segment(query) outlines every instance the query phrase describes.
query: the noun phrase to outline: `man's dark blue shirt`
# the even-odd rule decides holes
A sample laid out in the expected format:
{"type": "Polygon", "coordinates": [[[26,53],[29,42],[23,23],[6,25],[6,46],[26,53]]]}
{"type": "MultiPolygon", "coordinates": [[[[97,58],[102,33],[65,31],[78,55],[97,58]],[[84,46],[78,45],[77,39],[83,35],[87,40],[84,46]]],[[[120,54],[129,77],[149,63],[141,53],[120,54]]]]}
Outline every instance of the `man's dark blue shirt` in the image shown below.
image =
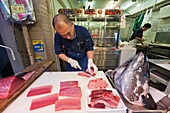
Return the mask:
{"type": "Polygon", "coordinates": [[[132,40],[136,38],[137,37],[142,38],[143,36],[143,30],[142,29],[138,29],[135,31],[134,32],[131,37],[130,40],[132,40]]]}
{"type": "Polygon", "coordinates": [[[55,52],[57,55],[65,53],[63,54],[65,54],[69,57],[74,59],[76,60],[80,60],[83,56],[87,55],[87,51],[91,51],[95,49],[93,48],[94,44],[90,35],[87,29],[81,26],[74,25],[75,33],[76,33],[75,37],[71,40],[66,39],[61,36],[56,32],[54,40],[55,46],[55,52]]]}

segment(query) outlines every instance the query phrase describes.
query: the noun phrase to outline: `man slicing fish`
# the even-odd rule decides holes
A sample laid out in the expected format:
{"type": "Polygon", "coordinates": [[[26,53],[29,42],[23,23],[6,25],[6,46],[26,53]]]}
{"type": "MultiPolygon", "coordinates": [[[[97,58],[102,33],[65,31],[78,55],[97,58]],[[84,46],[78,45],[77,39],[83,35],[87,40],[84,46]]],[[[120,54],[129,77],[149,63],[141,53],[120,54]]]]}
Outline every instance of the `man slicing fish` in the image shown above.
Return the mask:
{"type": "Polygon", "coordinates": [[[93,62],[93,53],[94,47],[93,49],[94,44],[90,35],[90,34],[87,29],[81,26],[74,25],[74,24],[66,15],[62,14],[57,14],[59,15],[54,16],[52,23],[53,23],[53,26],[56,31],[56,33],[54,39],[55,52],[60,59],[67,62],[66,69],[68,71],[78,71],[82,70],[85,71],[86,69],[91,70],[89,69],[94,69],[95,74],[98,70],[98,69],[94,63],[93,62]]]}

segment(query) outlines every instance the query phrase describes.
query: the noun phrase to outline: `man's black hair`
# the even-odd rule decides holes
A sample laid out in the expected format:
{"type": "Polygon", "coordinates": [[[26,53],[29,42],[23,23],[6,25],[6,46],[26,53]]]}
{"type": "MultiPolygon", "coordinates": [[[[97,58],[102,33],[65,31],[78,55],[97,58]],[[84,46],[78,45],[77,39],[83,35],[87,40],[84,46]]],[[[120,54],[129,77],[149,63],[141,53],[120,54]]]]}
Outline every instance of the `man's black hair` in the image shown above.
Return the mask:
{"type": "Polygon", "coordinates": [[[145,23],[143,27],[147,28],[151,28],[151,24],[150,23],[146,23],[146,25],[145,23]]]}
{"type": "Polygon", "coordinates": [[[67,15],[63,14],[58,14],[54,16],[52,22],[52,24],[55,30],[55,22],[56,22],[58,17],[61,18],[62,21],[67,24],[71,24],[72,21],[70,19],[67,15]]]}

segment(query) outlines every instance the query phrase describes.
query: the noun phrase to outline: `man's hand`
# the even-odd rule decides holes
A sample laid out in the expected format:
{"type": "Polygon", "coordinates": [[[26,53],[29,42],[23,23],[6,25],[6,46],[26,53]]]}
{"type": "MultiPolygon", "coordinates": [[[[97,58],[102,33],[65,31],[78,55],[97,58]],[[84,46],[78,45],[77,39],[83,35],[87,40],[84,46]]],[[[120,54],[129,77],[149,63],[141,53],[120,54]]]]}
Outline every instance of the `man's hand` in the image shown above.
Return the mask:
{"type": "Polygon", "coordinates": [[[73,67],[77,69],[78,67],[81,71],[82,69],[77,61],[70,58],[69,58],[67,62],[72,66],[70,67],[73,67]]]}
{"type": "Polygon", "coordinates": [[[142,39],[141,37],[140,41],[144,41],[143,37],[142,39]]]}
{"type": "Polygon", "coordinates": [[[92,59],[88,59],[88,70],[90,71],[92,67],[94,69],[94,73],[97,73],[98,69],[95,64],[94,64],[92,59]]]}

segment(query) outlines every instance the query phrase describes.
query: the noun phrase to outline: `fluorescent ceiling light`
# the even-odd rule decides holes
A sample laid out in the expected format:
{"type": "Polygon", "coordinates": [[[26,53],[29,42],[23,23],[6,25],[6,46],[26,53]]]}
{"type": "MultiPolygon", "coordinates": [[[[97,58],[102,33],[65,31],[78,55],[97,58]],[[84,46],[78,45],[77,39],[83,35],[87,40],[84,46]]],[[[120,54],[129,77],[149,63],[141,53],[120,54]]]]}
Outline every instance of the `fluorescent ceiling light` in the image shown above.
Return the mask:
{"type": "Polygon", "coordinates": [[[87,5],[86,6],[87,8],[85,9],[92,8],[92,4],[94,3],[90,2],[87,1],[86,3],[87,5]]]}
{"type": "Polygon", "coordinates": [[[139,4],[138,2],[137,7],[140,7],[140,3],[139,4]]]}
{"type": "Polygon", "coordinates": [[[90,5],[91,7],[92,3],[93,2],[88,2],[88,7],[90,5]]]}
{"type": "Polygon", "coordinates": [[[125,10],[134,4],[135,4],[135,2],[130,1],[126,2],[123,6],[122,4],[121,9],[125,10]]]}
{"type": "Polygon", "coordinates": [[[106,8],[106,9],[110,9],[114,7],[115,6],[115,2],[113,1],[111,1],[107,7],[106,8]]]}

